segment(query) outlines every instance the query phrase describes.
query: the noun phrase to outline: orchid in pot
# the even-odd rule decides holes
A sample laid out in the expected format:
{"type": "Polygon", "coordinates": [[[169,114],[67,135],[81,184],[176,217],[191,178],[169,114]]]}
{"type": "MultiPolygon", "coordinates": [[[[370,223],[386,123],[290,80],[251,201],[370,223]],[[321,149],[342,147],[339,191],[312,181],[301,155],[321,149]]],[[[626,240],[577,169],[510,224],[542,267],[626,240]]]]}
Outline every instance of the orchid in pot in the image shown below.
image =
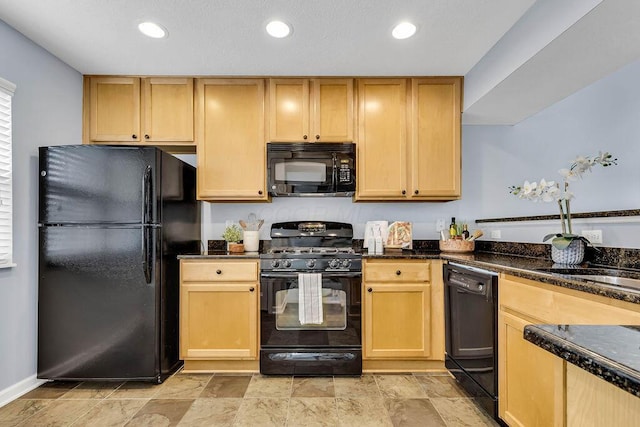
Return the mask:
{"type": "Polygon", "coordinates": [[[585,157],[580,156],[573,160],[569,169],[562,169],[558,172],[563,176],[563,183],[542,179],[538,182],[525,181],[522,185],[509,187],[510,193],[522,199],[534,201],[552,202],[556,201],[560,211],[561,233],[554,233],[546,235],[542,241],[546,241],[552,238],[552,259],[558,263],[577,264],[581,262],[584,255],[584,243],[589,243],[587,239],[572,232],[570,202],[574,194],[569,191],[569,182],[582,178],[583,174],[590,171],[594,166],[599,165],[606,167],[617,164],[617,160],[609,152],[601,152],[596,156],[585,157]],[[572,249],[574,253],[568,251],[572,249]]]}

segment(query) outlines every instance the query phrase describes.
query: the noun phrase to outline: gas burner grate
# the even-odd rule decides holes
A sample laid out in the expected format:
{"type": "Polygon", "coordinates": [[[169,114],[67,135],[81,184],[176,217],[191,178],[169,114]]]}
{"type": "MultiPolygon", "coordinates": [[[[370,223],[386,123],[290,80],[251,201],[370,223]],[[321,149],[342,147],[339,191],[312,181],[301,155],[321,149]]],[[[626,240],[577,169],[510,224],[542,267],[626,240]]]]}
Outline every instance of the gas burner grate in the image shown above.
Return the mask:
{"type": "Polygon", "coordinates": [[[334,254],[351,254],[355,253],[354,249],[350,247],[284,247],[280,248],[271,248],[267,253],[274,254],[294,255],[305,254],[331,255],[334,254]]]}

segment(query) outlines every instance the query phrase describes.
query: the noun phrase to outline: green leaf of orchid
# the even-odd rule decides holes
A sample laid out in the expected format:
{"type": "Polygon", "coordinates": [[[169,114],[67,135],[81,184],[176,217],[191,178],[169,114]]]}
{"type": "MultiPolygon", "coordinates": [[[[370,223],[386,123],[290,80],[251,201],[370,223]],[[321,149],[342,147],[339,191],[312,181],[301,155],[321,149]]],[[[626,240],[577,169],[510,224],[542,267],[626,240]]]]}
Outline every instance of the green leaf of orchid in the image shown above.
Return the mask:
{"type": "Polygon", "coordinates": [[[563,235],[559,233],[551,233],[553,234],[549,234],[545,236],[544,235],[543,242],[544,242],[548,240],[553,237],[560,237],[563,235]]]}
{"type": "Polygon", "coordinates": [[[570,238],[561,237],[557,237],[552,240],[552,245],[556,248],[562,250],[567,248],[571,243],[574,239],[570,238]]]}

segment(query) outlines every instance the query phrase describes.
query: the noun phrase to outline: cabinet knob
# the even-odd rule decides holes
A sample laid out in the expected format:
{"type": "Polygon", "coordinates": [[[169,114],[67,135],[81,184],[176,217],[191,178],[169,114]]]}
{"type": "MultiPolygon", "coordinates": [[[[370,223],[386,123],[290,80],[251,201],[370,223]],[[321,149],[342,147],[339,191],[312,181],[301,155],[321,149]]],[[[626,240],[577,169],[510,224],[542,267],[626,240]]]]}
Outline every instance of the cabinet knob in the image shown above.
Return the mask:
{"type": "Polygon", "coordinates": [[[217,271],[216,269],[216,274],[220,275],[221,273],[222,275],[222,270],[218,269],[217,271]]]}
{"type": "Polygon", "coordinates": [[[399,275],[397,276],[401,275],[401,271],[399,270],[398,270],[396,271],[396,275],[399,275]]]}
{"type": "Polygon", "coordinates": [[[406,195],[406,190],[402,190],[402,195],[406,195]]]}
{"type": "Polygon", "coordinates": [[[373,290],[372,288],[368,288],[367,290],[370,294],[371,292],[372,294],[373,290]]]}
{"type": "Polygon", "coordinates": [[[419,193],[419,190],[415,190],[414,193],[416,195],[420,194],[419,193]]]}
{"type": "Polygon", "coordinates": [[[259,195],[262,195],[263,193],[262,189],[261,191],[260,189],[258,192],[259,195]]]}
{"type": "Polygon", "coordinates": [[[320,135],[316,135],[315,138],[317,140],[321,139],[320,138],[320,135]]]}
{"type": "Polygon", "coordinates": [[[137,139],[137,135],[135,134],[133,134],[132,137],[132,139],[137,139]]]}
{"type": "Polygon", "coordinates": [[[254,292],[256,290],[254,289],[256,288],[253,287],[249,288],[250,293],[251,292],[254,292]]]}
{"type": "Polygon", "coordinates": [[[306,140],[308,139],[308,135],[304,134],[306,135],[303,135],[303,139],[306,140]]]}
{"type": "Polygon", "coordinates": [[[146,133],[144,137],[146,137],[144,138],[148,140],[149,138],[150,140],[150,136],[147,134],[146,133]]]}

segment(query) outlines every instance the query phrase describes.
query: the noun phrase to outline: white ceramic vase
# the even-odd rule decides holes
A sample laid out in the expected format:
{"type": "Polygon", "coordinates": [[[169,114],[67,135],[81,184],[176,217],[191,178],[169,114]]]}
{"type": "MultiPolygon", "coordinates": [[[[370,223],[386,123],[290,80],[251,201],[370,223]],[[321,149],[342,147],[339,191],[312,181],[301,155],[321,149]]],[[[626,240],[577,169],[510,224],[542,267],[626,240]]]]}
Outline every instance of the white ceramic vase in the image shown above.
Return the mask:
{"type": "Polygon", "coordinates": [[[575,239],[564,249],[558,249],[552,245],[552,251],[551,253],[553,262],[559,264],[564,264],[573,265],[582,263],[584,258],[585,250],[585,242],[580,239],[575,239]]]}
{"type": "Polygon", "coordinates": [[[244,247],[246,252],[258,252],[259,248],[259,231],[251,231],[243,230],[243,239],[244,247]]]}

